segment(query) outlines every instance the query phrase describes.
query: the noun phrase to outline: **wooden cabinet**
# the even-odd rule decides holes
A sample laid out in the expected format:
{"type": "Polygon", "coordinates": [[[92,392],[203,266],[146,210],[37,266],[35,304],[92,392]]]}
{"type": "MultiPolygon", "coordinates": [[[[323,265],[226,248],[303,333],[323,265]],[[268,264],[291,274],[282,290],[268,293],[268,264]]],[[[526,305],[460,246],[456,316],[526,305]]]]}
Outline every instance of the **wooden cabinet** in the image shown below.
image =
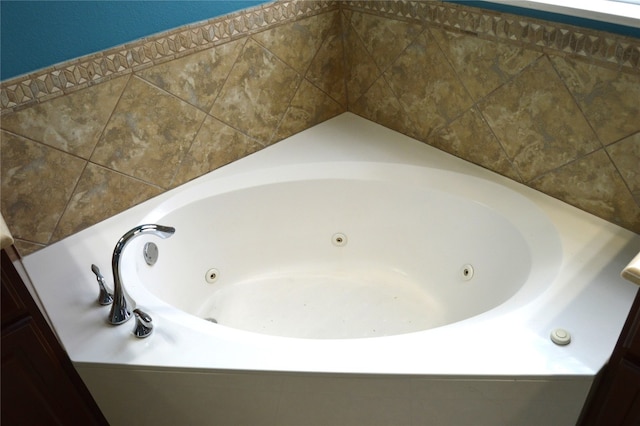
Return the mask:
{"type": "Polygon", "coordinates": [[[636,426],[640,425],[640,290],[636,297],[626,322],[610,360],[595,383],[579,422],[580,426],[636,426]]]}
{"type": "Polygon", "coordinates": [[[3,426],[20,425],[107,425],[107,422],[45,320],[24,284],[12,261],[17,258],[10,248],[1,252],[1,309],[2,331],[1,351],[2,355],[1,374],[1,422],[3,426]]]}

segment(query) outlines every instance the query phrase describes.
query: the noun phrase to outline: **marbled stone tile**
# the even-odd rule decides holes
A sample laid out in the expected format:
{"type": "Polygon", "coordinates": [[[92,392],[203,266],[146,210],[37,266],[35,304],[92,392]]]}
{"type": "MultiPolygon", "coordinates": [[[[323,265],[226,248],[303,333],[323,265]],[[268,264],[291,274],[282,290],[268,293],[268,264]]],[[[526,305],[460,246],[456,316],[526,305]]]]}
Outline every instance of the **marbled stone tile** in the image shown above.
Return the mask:
{"type": "Polygon", "coordinates": [[[413,42],[387,70],[384,75],[392,90],[396,95],[405,110],[417,126],[416,132],[421,140],[425,141],[433,130],[445,125],[471,106],[473,102],[452,68],[428,31],[425,31],[413,42]]]}
{"type": "Polygon", "coordinates": [[[372,121],[394,130],[412,137],[416,137],[415,131],[416,127],[409,116],[403,109],[400,103],[393,92],[392,92],[384,78],[380,77],[356,103],[350,106],[350,111],[372,121]]]}
{"type": "Polygon", "coordinates": [[[301,75],[288,66],[269,51],[254,41],[250,39],[246,44],[210,112],[213,116],[263,143],[268,143],[285,111],[299,84],[301,75]]]}
{"type": "Polygon", "coordinates": [[[479,103],[479,108],[508,155],[515,165],[525,182],[576,159],[601,147],[599,141],[547,58],[543,57],[512,80],[501,87],[479,103]]]}
{"type": "Polygon", "coordinates": [[[203,110],[208,112],[211,108],[246,40],[246,38],[224,44],[152,67],[135,73],[158,87],[171,93],[191,104],[203,110]]]}
{"type": "Polygon", "coordinates": [[[75,155],[88,159],[93,151],[104,128],[124,88],[129,77],[122,77],[66,95],[2,117],[0,127],[15,133],[75,155]]]}
{"type": "Polygon", "coordinates": [[[24,257],[46,247],[46,245],[42,244],[36,244],[25,240],[15,239],[14,244],[21,257],[24,257]]]}
{"type": "Polygon", "coordinates": [[[640,234],[640,208],[635,202],[627,187],[604,150],[600,149],[567,165],[543,175],[529,183],[530,186],[604,219],[610,221],[640,234]]]}
{"type": "Polygon", "coordinates": [[[134,76],[129,83],[92,156],[91,161],[112,169],[162,187],[166,187],[173,177],[183,157],[188,150],[201,124],[204,120],[205,113],[192,106],[134,76]]]}
{"type": "Polygon", "coordinates": [[[381,70],[385,70],[400,54],[424,29],[422,25],[388,18],[360,12],[353,12],[351,19],[351,24],[362,41],[366,49],[381,70]]]}
{"type": "Polygon", "coordinates": [[[0,197],[2,213],[14,237],[34,243],[44,244],[48,243],[86,164],[86,161],[39,143],[2,131],[0,144],[2,155],[0,159],[2,197],[0,197]]]}
{"type": "MultiPolygon", "coordinates": [[[[637,204],[640,206],[640,131],[614,144],[607,146],[606,150],[614,164],[620,173],[635,199],[637,204]]],[[[640,221],[640,217],[637,219],[640,221]]]]}
{"type": "Polygon", "coordinates": [[[448,125],[442,128],[436,129],[428,140],[429,144],[452,154],[496,172],[517,181],[522,180],[508,158],[502,147],[482,117],[476,109],[472,108],[448,125]]]}
{"type": "Polygon", "coordinates": [[[446,56],[452,64],[468,91],[475,100],[482,98],[503,84],[539,57],[542,53],[517,46],[479,38],[475,36],[432,28],[431,32],[446,56]]]}
{"type": "Polygon", "coordinates": [[[349,106],[355,103],[379,77],[380,71],[376,64],[347,18],[344,18],[343,22],[344,28],[343,27],[344,34],[343,38],[345,51],[344,55],[345,65],[345,81],[349,106]]]}
{"type": "Polygon", "coordinates": [[[83,173],[65,211],[60,220],[55,230],[52,241],[57,241],[82,230],[105,219],[115,215],[160,193],[162,190],[138,180],[107,169],[92,163],[89,163],[83,173]]]}
{"type": "Polygon", "coordinates": [[[337,13],[333,12],[314,16],[287,24],[281,25],[254,35],[253,38],[288,65],[304,76],[311,62],[330,30],[337,13]]]}
{"type": "Polygon", "coordinates": [[[610,144],[632,133],[640,131],[640,73],[633,74],[625,73],[571,59],[551,56],[551,60],[569,89],[577,101],[588,120],[604,144],[610,144]]]}
{"type": "Polygon", "coordinates": [[[344,112],[344,108],[329,96],[325,93],[304,79],[285,114],[271,143],[281,140],[315,125],[344,112]]]}
{"type": "Polygon", "coordinates": [[[345,78],[345,63],[341,20],[343,15],[337,12],[327,36],[310,65],[306,75],[306,78],[315,85],[326,92],[335,100],[343,106],[347,105],[345,78]]]}
{"type": "Polygon", "coordinates": [[[172,186],[177,186],[261,149],[262,145],[244,134],[211,117],[207,117],[177,172],[172,186]]]}

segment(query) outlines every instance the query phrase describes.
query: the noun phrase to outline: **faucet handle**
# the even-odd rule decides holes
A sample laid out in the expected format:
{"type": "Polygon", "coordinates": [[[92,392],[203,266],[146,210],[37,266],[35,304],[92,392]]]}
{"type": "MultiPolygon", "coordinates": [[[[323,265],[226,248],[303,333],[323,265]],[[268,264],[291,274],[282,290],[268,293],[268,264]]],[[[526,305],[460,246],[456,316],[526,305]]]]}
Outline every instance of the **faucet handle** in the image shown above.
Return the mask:
{"type": "Polygon", "coordinates": [[[139,309],[134,309],[133,312],[136,318],[136,323],[133,332],[134,335],[139,338],[143,338],[147,337],[152,333],[153,329],[152,318],[148,314],[143,311],[139,309]]]}
{"type": "Polygon", "coordinates": [[[98,299],[98,303],[101,305],[110,305],[113,301],[113,296],[108,290],[106,285],[106,281],[104,277],[101,273],[98,267],[94,264],[92,264],[91,267],[92,272],[95,274],[99,285],[100,291],[98,299]]]}

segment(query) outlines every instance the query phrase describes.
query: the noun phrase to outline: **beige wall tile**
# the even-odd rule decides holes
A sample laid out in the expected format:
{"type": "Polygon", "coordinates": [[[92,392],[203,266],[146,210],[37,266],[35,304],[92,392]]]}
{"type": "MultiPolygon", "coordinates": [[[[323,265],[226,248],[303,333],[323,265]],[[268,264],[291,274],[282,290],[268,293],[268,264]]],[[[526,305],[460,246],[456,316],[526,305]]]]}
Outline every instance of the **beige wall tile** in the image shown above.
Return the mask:
{"type": "Polygon", "coordinates": [[[494,171],[517,181],[522,180],[498,141],[481,115],[476,109],[472,108],[450,124],[433,132],[427,142],[431,145],[457,156],[494,171]]]}
{"type": "Polygon", "coordinates": [[[320,123],[345,111],[344,107],[338,103],[325,93],[306,80],[303,80],[283,118],[274,137],[272,142],[278,141],[320,123]]]}
{"type": "Polygon", "coordinates": [[[325,40],[319,49],[310,65],[305,77],[312,83],[323,90],[337,102],[346,107],[347,103],[345,79],[345,62],[342,32],[342,14],[337,11],[334,15],[332,25],[325,40]]]}
{"type": "Polygon", "coordinates": [[[26,256],[39,250],[47,246],[44,244],[38,244],[27,241],[16,239],[14,245],[17,249],[21,256],[26,256]]]}
{"type": "Polygon", "coordinates": [[[92,156],[91,161],[109,168],[162,187],[168,186],[204,119],[205,113],[192,106],[134,76],[130,81],[92,156]]]}
{"type": "Polygon", "coordinates": [[[246,40],[243,38],[178,59],[171,61],[140,71],[137,75],[160,88],[173,94],[194,106],[208,112],[211,108],[246,40]]]}
{"type": "Polygon", "coordinates": [[[43,244],[48,243],[86,164],[82,159],[33,141],[2,131],[0,135],[0,149],[2,154],[0,158],[1,188],[2,197],[0,197],[3,215],[12,233],[15,238],[43,244]]]}
{"type": "Polygon", "coordinates": [[[253,39],[265,47],[279,58],[285,63],[302,75],[305,74],[312,60],[331,29],[332,23],[337,12],[327,14],[323,14],[300,20],[287,24],[275,27],[272,29],[253,35],[253,39]]]}
{"type": "Polygon", "coordinates": [[[540,175],[563,165],[601,147],[599,141],[547,58],[543,57],[520,74],[513,80],[501,87],[479,103],[480,110],[525,181],[529,181],[540,175]]]}
{"type": "Polygon", "coordinates": [[[416,132],[421,140],[426,140],[434,129],[445,125],[470,107],[473,102],[429,32],[425,31],[409,46],[387,70],[384,75],[392,90],[396,95],[405,110],[417,126],[416,132]]]}
{"type": "Polygon", "coordinates": [[[83,173],[53,235],[53,242],[73,234],[144,201],[162,192],[161,189],[89,162],[83,173]]]}
{"type": "Polygon", "coordinates": [[[437,29],[432,29],[431,32],[446,56],[452,64],[468,91],[474,99],[479,100],[503,84],[527,66],[540,57],[541,53],[536,51],[504,43],[500,43],[493,40],[482,39],[476,36],[437,29]]]}
{"type": "Polygon", "coordinates": [[[400,54],[424,29],[423,25],[385,18],[386,17],[376,16],[368,13],[354,12],[351,18],[351,25],[362,41],[367,51],[381,70],[385,70],[400,54]]]}
{"type": "Polygon", "coordinates": [[[215,169],[261,149],[263,145],[244,134],[211,117],[207,117],[204,122],[188,152],[181,164],[171,186],[176,186],[207,173],[215,169]]]}
{"type": "Polygon", "coordinates": [[[345,17],[343,21],[345,60],[345,82],[347,90],[347,96],[349,107],[359,101],[358,100],[368,89],[379,76],[380,71],[355,30],[351,25],[349,18],[345,17]]]}
{"type": "Polygon", "coordinates": [[[632,197],[624,182],[604,151],[601,149],[565,166],[548,173],[530,182],[531,186],[541,191],[560,199],[600,217],[620,224],[636,233],[640,233],[640,208],[632,197]]]}
{"type": "MultiPolygon", "coordinates": [[[[607,147],[606,149],[610,157],[635,199],[637,204],[640,206],[640,132],[633,135],[607,147]]],[[[640,221],[640,215],[637,220],[640,221]]]]}
{"type": "MultiPolygon", "coordinates": [[[[102,53],[2,87],[2,146],[2,210],[14,212],[9,224],[25,254],[125,209],[138,202],[325,119],[347,107],[355,113],[517,180],[530,181],[532,186],[637,232],[639,193],[640,75],[637,64],[614,55],[618,40],[611,35],[528,22],[525,18],[482,14],[465,6],[397,1],[323,4],[320,8],[309,2],[284,2],[261,8],[258,13],[177,31],[114,52],[102,53]],[[189,46],[168,46],[178,37],[191,40],[189,46]],[[100,163],[88,165],[75,192],[75,186],[86,163],[82,158],[100,163]],[[164,62],[177,53],[183,57],[164,62]],[[207,111],[225,123],[206,116],[207,111]]],[[[635,49],[633,40],[623,40],[628,49],[635,49]]]]}
{"type": "Polygon", "coordinates": [[[415,134],[417,127],[413,122],[411,118],[405,111],[393,92],[391,90],[384,77],[380,77],[358,101],[350,107],[350,111],[370,120],[392,129],[411,136],[416,136],[415,134]]]}
{"type": "Polygon", "coordinates": [[[268,143],[285,111],[299,84],[301,77],[298,73],[279,59],[269,51],[254,41],[249,39],[242,51],[210,113],[218,119],[263,143],[268,143]]]}
{"type": "Polygon", "coordinates": [[[633,74],[617,71],[576,60],[552,56],[551,60],[569,89],[577,101],[589,122],[604,144],[610,144],[633,133],[640,131],[640,73],[633,74]]]}
{"type": "Polygon", "coordinates": [[[122,77],[94,86],[70,94],[2,117],[0,127],[4,129],[86,159],[90,157],[107,122],[122,92],[129,77],[122,77]]]}

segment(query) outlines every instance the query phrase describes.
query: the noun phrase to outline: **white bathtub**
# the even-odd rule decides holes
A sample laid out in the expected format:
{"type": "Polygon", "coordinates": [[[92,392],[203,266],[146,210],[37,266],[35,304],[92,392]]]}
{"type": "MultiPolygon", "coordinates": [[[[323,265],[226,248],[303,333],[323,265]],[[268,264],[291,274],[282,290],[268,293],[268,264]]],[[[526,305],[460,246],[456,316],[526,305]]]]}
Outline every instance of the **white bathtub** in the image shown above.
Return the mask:
{"type": "Polygon", "coordinates": [[[134,420],[139,424],[239,424],[574,424],[595,375],[608,360],[637,288],[618,277],[620,271],[640,249],[639,236],[528,188],[350,114],[345,114],[167,193],[27,257],[24,261],[52,324],[85,382],[112,425],[134,420]],[[115,243],[127,230],[145,222],[176,227],[172,238],[138,237],[124,250],[122,276],[129,294],[154,318],[154,334],[143,340],[131,336],[133,321],[121,326],[106,325],[107,309],[96,304],[98,288],[89,266],[97,263],[111,284],[110,261],[115,243]],[[159,262],[148,267],[141,254],[146,241],[159,246],[159,262]],[[562,347],[551,342],[550,333],[559,327],[571,333],[571,343],[562,347]]]}

